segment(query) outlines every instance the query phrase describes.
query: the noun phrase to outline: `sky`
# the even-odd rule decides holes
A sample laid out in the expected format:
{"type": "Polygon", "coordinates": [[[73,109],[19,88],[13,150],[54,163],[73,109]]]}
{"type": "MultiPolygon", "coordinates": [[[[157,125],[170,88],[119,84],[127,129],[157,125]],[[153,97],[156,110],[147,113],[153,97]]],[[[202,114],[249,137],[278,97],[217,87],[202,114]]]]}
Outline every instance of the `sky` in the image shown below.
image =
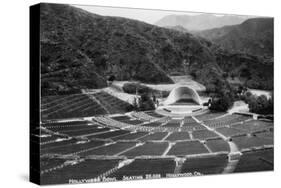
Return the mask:
{"type": "MultiPolygon", "coordinates": [[[[116,16],[128,18],[146,22],[147,23],[153,24],[165,16],[174,14],[181,15],[198,15],[203,13],[193,12],[172,11],[156,10],[150,10],[131,8],[124,8],[106,7],[102,6],[84,5],[71,5],[73,6],[84,9],[84,10],[97,14],[104,16],[116,16]]],[[[223,15],[217,14],[215,15],[219,16],[223,15]]]]}

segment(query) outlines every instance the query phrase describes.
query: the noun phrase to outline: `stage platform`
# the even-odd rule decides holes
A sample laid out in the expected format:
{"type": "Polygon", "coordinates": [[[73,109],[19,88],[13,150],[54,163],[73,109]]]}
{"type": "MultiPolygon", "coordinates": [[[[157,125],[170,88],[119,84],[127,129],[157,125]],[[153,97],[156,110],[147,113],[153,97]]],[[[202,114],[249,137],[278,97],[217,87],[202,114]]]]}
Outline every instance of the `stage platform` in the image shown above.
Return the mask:
{"type": "Polygon", "coordinates": [[[159,106],[155,111],[160,114],[165,116],[178,117],[192,116],[206,113],[209,111],[208,108],[200,105],[183,105],[177,104],[175,105],[171,105],[159,106]]]}

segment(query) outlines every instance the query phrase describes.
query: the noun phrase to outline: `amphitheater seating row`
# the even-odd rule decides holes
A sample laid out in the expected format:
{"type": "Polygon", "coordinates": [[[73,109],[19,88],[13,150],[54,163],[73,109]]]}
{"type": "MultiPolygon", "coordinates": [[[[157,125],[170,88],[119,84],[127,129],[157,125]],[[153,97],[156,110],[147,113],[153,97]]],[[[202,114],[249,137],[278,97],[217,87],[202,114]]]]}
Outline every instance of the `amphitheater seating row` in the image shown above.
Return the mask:
{"type": "Polygon", "coordinates": [[[145,113],[149,115],[150,116],[157,118],[163,118],[164,116],[155,112],[156,111],[146,111],[145,113]]]}
{"type": "Polygon", "coordinates": [[[264,149],[260,150],[243,152],[243,154],[240,159],[234,172],[247,172],[260,171],[264,171],[273,170],[273,159],[274,157],[273,152],[273,148],[269,148],[271,149],[264,149]]]}
{"type": "Polygon", "coordinates": [[[46,122],[41,124],[41,126],[49,128],[47,127],[55,127],[55,126],[59,127],[63,127],[68,126],[66,127],[74,126],[87,125],[92,122],[86,121],[82,120],[84,121],[72,121],[56,122],[46,122]]]}
{"type": "Polygon", "coordinates": [[[182,168],[181,172],[184,173],[194,173],[196,172],[201,174],[202,175],[213,174],[217,174],[222,173],[228,162],[228,158],[226,154],[222,154],[220,155],[203,157],[191,158],[186,159],[183,165],[182,164],[182,168]]]}
{"type": "Polygon", "coordinates": [[[83,157],[96,156],[98,155],[111,156],[117,155],[122,152],[135,146],[136,146],[137,142],[116,142],[118,143],[108,144],[110,145],[105,145],[101,147],[97,147],[96,149],[90,150],[79,154],[79,156],[83,157]]]}
{"type": "Polygon", "coordinates": [[[219,127],[221,128],[217,128],[216,131],[217,131],[226,137],[232,137],[241,135],[245,135],[248,133],[244,130],[239,129],[228,127],[219,127]]]}
{"type": "Polygon", "coordinates": [[[128,103],[114,96],[113,96],[106,92],[103,91],[99,92],[92,94],[92,96],[96,98],[109,112],[111,114],[112,114],[127,112],[129,108],[130,110],[131,105],[128,103]]]}
{"type": "Polygon", "coordinates": [[[193,131],[192,134],[194,139],[206,140],[212,138],[218,138],[219,136],[213,132],[208,130],[196,130],[198,131],[193,131]]]}
{"type": "Polygon", "coordinates": [[[149,121],[157,119],[157,118],[154,117],[147,114],[148,113],[142,112],[133,112],[132,115],[134,117],[141,120],[145,121],[149,121]]]}
{"type": "Polygon", "coordinates": [[[184,140],[189,140],[191,139],[189,133],[187,132],[174,132],[170,134],[165,140],[173,142],[173,141],[184,140]]]}
{"type": "Polygon", "coordinates": [[[250,120],[252,121],[248,121],[241,124],[235,124],[230,127],[232,127],[237,129],[241,129],[244,130],[249,133],[256,132],[264,130],[267,130],[273,128],[273,122],[264,121],[258,120],[250,120]]]}
{"type": "Polygon", "coordinates": [[[110,170],[117,167],[119,163],[120,160],[116,159],[112,159],[108,160],[104,159],[102,160],[92,159],[88,159],[83,161],[73,164],[75,165],[66,165],[65,167],[46,173],[42,174],[42,184],[50,184],[69,183],[69,179],[74,179],[78,180],[85,179],[91,179],[96,178],[103,173],[105,173],[110,170]],[[96,168],[91,168],[94,166],[96,168]]]}
{"type": "Polygon", "coordinates": [[[154,132],[156,133],[152,133],[148,135],[146,135],[146,136],[139,139],[137,139],[144,142],[147,141],[158,141],[164,139],[168,134],[168,132],[154,132]]]}
{"type": "Polygon", "coordinates": [[[172,147],[169,151],[167,155],[183,156],[188,155],[201,154],[205,153],[209,153],[209,151],[207,149],[201,142],[197,141],[185,141],[183,142],[178,142],[174,145],[172,147]]]}
{"type": "Polygon", "coordinates": [[[77,95],[72,95],[63,97],[63,96],[52,97],[53,101],[46,103],[41,106],[41,116],[43,120],[50,119],[62,119],[67,118],[84,117],[105,114],[106,112],[99,104],[84,94],[81,94],[77,95]],[[58,98],[57,100],[55,99],[58,98]]]}
{"type": "Polygon", "coordinates": [[[181,128],[182,131],[189,131],[202,130],[206,129],[204,126],[196,122],[192,123],[184,123],[181,128]]]}
{"type": "Polygon", "coordinates": [[[220,138],[218,139],[211,139],[206,142],[206,144],[212,152],[229,152],[230,150],[230,148],[227,142],[227,141],[224,140],[220,138]]]}
{"type": "Polygon", "coordinates": [[[183,120],[185,124],[191,123],[195,123],[196,121],[190,116],[188,117],[184,117],[184,120],[183,120]]]}
{"type": "Polygon", "coordinates": [[[221,112],[209,112],[207,113],[195,116],[195,118],[201,121],[205,121],[217,118],[226,114],[227,113],[221,112]]]}
{"type": "Polygon", "coordinates": [[[140,156],[161,156],[167,148],[168,147],[168,143],[166,142],[146,142],[146,143],[142,145],[132,149],[122,154],[123,155],[129,158],[132,158],[140,156]]]}
{"type": "Polygon", "coordinates": [[[273,139],[266,138],[262,137],[254,136],[238,136],[240,137],[236,137],[232,138],[232,140],[238,147],[241,150],[256,148],[261,148],[267,146],[272,146],[273,144],[273,139]]]}
{"type": "Polygon", "coordinates": [[[214,119],[205,121],[204,122],[206,125],[212,128],[216,128],[223,127],[234,124],[239,124],[241,122],[245,122],[243,121],[249,120],[252,118],[249,116],[240,115],[232,114],[233,115],[228,115],[214,119]]]}
{"type": "Polygon", "coordinates": [[[126,115],[118,115],[120,116],[116,116],[110,117],[113,119],[119,121],[126,120],[128,120],[132,119],[128,116],[126,115]]]}
{"type": "Polygon", "coordinates": [[[43,119],[59,119],[70,118],[85,117],[105,114],[110,113],[110,114],[121,113],[127,112],[132,106],[128,103],[103,91],[95,93],[87,95],[85,94],[62,95],[56,96],[52,96],[42,97],[41,112],[43,119]]]}
{"type": "Polygon", "coordinates": [[[46,109],[56,105],[62,103],[73,100],[79,99],[80,96],[81,98],[81,94],[75,94],[71,95],[57,95],[51,96],[41,97],[41,107],[42,109],[46,109]]]}
{"type": "Polygon", "coordinates": [[[274,134],[273,131],[265,131],[261,132],[255,133],[252,135],[264,138],[273,139],[274,138],[274,134]]]}
{"type": "Polygon", "coordinates": [[[107,139],[105,140],[111,139],[115,137],[122,136],[120,135],[125,135],[129,133],[130,133],[130,131],[122,130],[112,130],[110,131],[98,134],[90,135],[86,137],[91,140],[100,139],[107,139]]]}
{"type": "Polygon", "coordinates": [[[77,140],[70,140],[66,143],[62,144],[59,143],[61,142],[55,143],[54,143],[51,145],[47,144],[44,148],[41,149],[41,155],[48,154],[67,155],[69,155],[78,152],[91,149],[102,146],[105,144],[105,141],[100,141],[94,140],[87,142],[82,142],[82,143],[77,140]]]}

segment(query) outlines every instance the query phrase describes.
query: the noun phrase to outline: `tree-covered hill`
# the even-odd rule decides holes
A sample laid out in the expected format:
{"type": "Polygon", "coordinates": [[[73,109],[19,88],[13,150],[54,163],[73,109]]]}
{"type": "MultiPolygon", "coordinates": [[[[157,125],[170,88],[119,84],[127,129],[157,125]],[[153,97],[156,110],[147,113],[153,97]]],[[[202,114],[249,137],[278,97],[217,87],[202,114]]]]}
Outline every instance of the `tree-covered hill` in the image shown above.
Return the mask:
{"type": "MultiPolygon", "coordinates": [[[[200,36],[196,36],[186,32],[174,30],[173,28],[164,28],[138,21],[119,17],[100,16],[69,5],[49,4],[42,3],[41,6],[40,25],[41,63],[41,87],[42,95],[52,95],[64,93],[75,93],[80,91],[80,89],[92,89],[105,87],[107,78],[113,76],[118,80],[134,80],[146,83],[173,83],[170,74],[184,75],[188,74],[211,90],[221,84],[224,88],[228,88],[226,81],[230,76],[242,78],[248,87],[267,89],[273,88],[273,61],[244,52],[233,52],[224,48],[216,43],[210,41],[200,36]],[[263,70],[269,71],[263,75],[263,70]],[[247,71],[250,72],[247,77],[247,71]]],[[[251,24],[250,28],[253,35],[264,30],[259,27],[251,24]]]]}
{"type": "Polygon", "coordinates": [[[273,18],[254,18],[246,20],[242,23],[237,25],[227,26],[210,30],[206,30],[196,33],[200,36],[210,40],[215,43],[219,45],[224,49],[229,51],[233,53],[234,52],[245,53],[257,56],[268,58],[273,58],[273,18]]]}
{"type": "Polygon", "coordinates": [[[57,94],[63,92],[74,92],[80,89],[87,88],[100,88],[106,86],[106,77],[113,75],[119,80],[136,80],[148,83],[173,83],[168,75],[172,72],[179,72],[183,74],[193,72],[196,79],[202,83],[209,81],[214,73],[216,77],[220,77],[222,72],[216,63],[215,57],[209,48],[210,43],[203,39],[200,39],[190,34],[159,27],[138,21],[119,17],[110,17],[93,14],[78,8],[67,5],[49,4],[41,4],[40,26],[41,38],[41,67],[42,95],[48,95],[57,94]]]}

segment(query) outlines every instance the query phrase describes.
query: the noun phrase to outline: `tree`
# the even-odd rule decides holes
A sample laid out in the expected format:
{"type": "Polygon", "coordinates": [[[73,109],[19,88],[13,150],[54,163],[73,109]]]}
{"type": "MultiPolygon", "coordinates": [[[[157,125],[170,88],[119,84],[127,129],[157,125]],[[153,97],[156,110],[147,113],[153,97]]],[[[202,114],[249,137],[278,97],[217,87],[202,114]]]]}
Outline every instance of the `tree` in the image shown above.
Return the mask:
{"type": "Polygon", "coordinates": [[[139,105],[139,110],[144,111],[150,110],[154,110],[155,108],[154,104],[150,97],[149,98],[148,94],[142,94],[141,97],[139,105]]]}
{"type": "Polygon", "coordinates": [[[223,111],[223,112],[228,110],[233,104],[233,103],[232,99],[228,96],[220,96],[220,97],[213,100],[212,99],[211,105],[209,109],[215,111],[223,111]]]}
{"type": "Polygon", "coordinates": [[[251,94],[250,95],[248,91],[245,95],[245,101],[249,106],[250,113],[251,112],[259,114],[273,114],[274,107],[273,96],[273,94],[269,100],[266,96],[262,95],[257,97],[257,96],[251,94]]]}
{"type": "Polygon", "coordinates": [[[210,110],[219,111],[227,111],[231,106],[232,108],[233,102],[234,104],[235,94],[234,89],[227,84],[222,82],[221,82],[217,85],[216,86],[216,91],[215,96],[211,103],[210,110]]]}

